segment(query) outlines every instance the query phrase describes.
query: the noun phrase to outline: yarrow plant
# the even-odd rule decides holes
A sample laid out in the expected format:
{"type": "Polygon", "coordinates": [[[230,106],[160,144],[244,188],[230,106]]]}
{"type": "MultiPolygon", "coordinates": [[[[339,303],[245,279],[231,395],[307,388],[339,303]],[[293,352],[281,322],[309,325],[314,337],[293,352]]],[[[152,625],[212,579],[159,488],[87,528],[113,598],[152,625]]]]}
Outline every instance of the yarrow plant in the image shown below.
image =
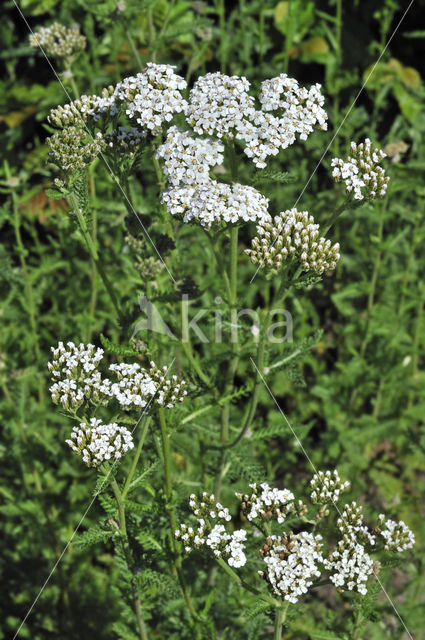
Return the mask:
{"type": "MultiPolygon", "coordinates": [[[[58,130],[46,142],[57,173],[50,197],[67,198],[95,267],[112,302],[120,330],[127,331],[131,325],[114,282],[109,277],[94,233],[88,172],[97,156],[116,181],[127,212],[124,253],[131,253],[142,308],[149,294],[171,311],[170,327],[157,336],[146,334],[122,347],[102,338],[103,349],[90,343],[59,342],[48,365],[52,379],[51,398],[76,422],[66,442],[88,467],[95,468],[109,522],[101,529],[106,538],[112,534],[128,585],[140,640],[148,638],[149,616],[140,593],[155,571],[155,590],[164,581],[180,591],[187,615],[184,637],[202,638],[204,626],[212,638],[218,636],[209,610],[216,594],[216,562],[228,577],[275,612],[275,640],[281,639],[288,605],[297,603],[325,582],[340,591],[366,595],[383,552],[411,550],[415,537],[406,524],[380,516],[372,529],[360,503],[350,502],[338,507],[341,494],[350,488],[336,471],[316,472],[307,491],[275,487],[264,481],[250,482],[247,491],[235,493],[239,506],[223,506],[222,494],[239,450],[245,464],[244,454],[256,432],[262,377],[273,368],[265,344],[275,308],[295,287],[308,287],[336,269],[344,247],[326,236],[341,211],[332,212],[322,226],[311,213],[279,202],[263,190],[268,178],[278,175],[265,169],[285,149],[328,127],[321,86],[302,87],[285,73],[252,87],[247,78],[214,71],[197,78],[191,87],[173,65],[149,63],[139,74],[125,78],[96,95],[83,96],[50,112],[49,124],[58,130]],[[205,271],[220,278],[220,289],[214,303],[234,312],[242,296],[241,262],[253,277],[257,267],[264,286],[264,324],[249,333],[241,347],[230,340],[217,352],[191,340],[187,308],[189,301],[208,298],[211,279],[203,289],[185,270],[183,242],[188,236],[196,243],[206,242],[205,271]],[[190,584],[187,554],[196,561],[201,553],[209,574],[203,588],[212,590],[206,602],[196,592],[202,577],[190,584]],[[156,209],[137,213],[132,205],[132,189],[147,189],[156,188],[156,209]],[[255,364],[254,376],[242,384],[240,380],[247,375],[247,353],[255,364]],[[242,419],[236,419],[234,407],[249,396],[242,419]],[[160,467],[162,483],[145,480],[160,467]],[[115,513],[106,495],[110,490],[116,503],[115,513]],[[191,475],[180,483],[180,469],[191,475]],[[182,341],[176,341],[177,327],[182,329],[182,341]],[[147,506],[135,498],[141,490],[147,506]],[[191,515],[184,514],[187,494],[191,515]],[[163,284],[167,271],[173,286],[163,284]],[[135,213],[140,229],[130,223],[135,213]],[[249,341],[255,332],[255,351],[249,341]],[[135,183],[143,172],[143,185],[135,183]],[[243,226],[243,243],[238,235],[243,226]]],[[[350,200],[343,210],[385,195],[388,178],[378,164],[385,155],[367,142],[352,146],[353,158],[332,160],[333,178],[345,181],[350,200]]]]}
{"type": "MultiPolygon", "coordinates": [[[[342,513],[337,504],[342,492],[349,490],[349,483],[340,480],[338,471],[319,471],[312,477],[309,497],[311,504],[309,508],[302,500],[295,501],[294,493],[287,489],[272,488],[266,483],[250,485],[253,493],[247,494],[235,493],[241,503],[242,513],[250,524],[249,528],[227,532],[224,524],[215,524],[216,521],[231,522],[229,510],[216,502],[213,495],[203,494],[200,501],[192,494],[188,504],[198,522],[193,526],[182,524],[175,532],[175,536],[184,542],[186,553],[195,548],[211,551],[217,559],[225,559],[231,567],[245,567],[245,577],[250,564],[255,567],[255,560],[249,558],[248,550],[258,546],[258,534],[265,536],[265,541],[258,551],[266,567],[257,571],[258,575],[267,582],[272,593],[283,601],[274,603],[278,609],[284,601],[294,604],[319,582],[325,585],[324,576],[340,590],[356,591],[363,595],[367,595],[367,584],[373,574],[379,571],[379,562],[374,561],[371,554],[377,554],[384,549],[399,552],[412,548],[415,541],[413,534],[404,522],[386,521],[383,513],[379,517],[379,525],[372,530],[364,522],[362,507],[355,502],[343,505],[342,513]],[[340,515],[335,526],[329,528],[330,508],[323,508],[332,503],[332,510],[340,515]],[[384,540],[379,541],[375,533],[380,533],[384,540]],[[341,540],[334,540],[337,535],[342,535],[341,540]],[[296,526],[296,534],[290,527],[296,526]]],[[[269,601],[262,590],[258,590],[258,597],[269,601]]],[[[232,574],[236,582],[243,586],[244,582],[236,575],[232,574]]]]}

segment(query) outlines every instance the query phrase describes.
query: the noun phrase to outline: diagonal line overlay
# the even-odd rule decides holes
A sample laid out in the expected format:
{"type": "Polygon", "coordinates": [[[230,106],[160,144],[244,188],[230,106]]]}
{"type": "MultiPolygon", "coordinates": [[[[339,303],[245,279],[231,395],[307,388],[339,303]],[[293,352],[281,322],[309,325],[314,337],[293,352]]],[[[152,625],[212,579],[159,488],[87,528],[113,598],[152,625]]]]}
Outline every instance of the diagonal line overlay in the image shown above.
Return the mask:
{"type": "MultiPolygon", "coordinates": [[[[117,185],[133,213],[141,226],[146,236],[150,242],[157,255],[164,266],[173,283],[177,283],[154,243],[152,239],[124,190],[103,153],[99,153],[100,156],[104,162],[115,184],[117,185]]],[[[73,102],[73,100],[44,50],[41,44],[37,42],[38,46],[54,75],[60,84],[65,94],[70,102],[73,102]]],[[[32,29],[19,6],[15,0],[12,0],[22,19],[32,35],[36,35],[32,29]]],[[[81,119],[83,126],[93,140],[93,137],[82,117],[81,119]]]]}
{"type": "MultiPolygon", "coordinates": [[[[61,553],[59,557],[56,561],[37,595],[19,626],[12,640],[16,640],[22,627],[23,627],[25,623],[39,599],[61,561],[71,543],[92,506],[104,487],[111,473],[118,462],[116,459],[113,463],[100,487],[93,497],[76,527],[61,553]]],[[[156,396],[152,396],[148,403],[142,411],[131,432],[133,434],[142,419],[147,413],[156,396]]],[[[175,361],[175,356],[167,369],[167,376],[175,361]]]]}
{"type": "MultiPolygon", "coordinates": [[[[410,2],[399,21],[378,58],[372,68],[345,115],[343,119],[340,123],[329,143],[319,160],[300,193],[293,206],[294,208],[297,205],[318,169],[343,125],[348,117],[366,86],[376,67],[382,58],[408,12],[413,4],[414,0],[410,0],[410,2]]],[[[255,278],[260,268],[259,265],[250,281],[250,285],[255,278]]],[[[270,247],[273,247],[277,239],[276,238],[270,247]]]]}
{"type": "MultiPolygon", "coordinates": [[[[275,404],[285,421],[298,445],[315,473],[317,473],[317,469],[308,454],[299,438],[290,423],[286,415],[280,406],[265,379],[252,357],[249,357],[257,373],[260,377],[264,385],[275,404]]],[[[373,574],[389,602],[407,634],[410,640],[414,640],[404,621],[391,598],[385,589],[377,574],[373,573],[373,574]]],[[[330,499],[340,518],[343,519],[342,514],[338,506],[332,498],[330,499]]]]}

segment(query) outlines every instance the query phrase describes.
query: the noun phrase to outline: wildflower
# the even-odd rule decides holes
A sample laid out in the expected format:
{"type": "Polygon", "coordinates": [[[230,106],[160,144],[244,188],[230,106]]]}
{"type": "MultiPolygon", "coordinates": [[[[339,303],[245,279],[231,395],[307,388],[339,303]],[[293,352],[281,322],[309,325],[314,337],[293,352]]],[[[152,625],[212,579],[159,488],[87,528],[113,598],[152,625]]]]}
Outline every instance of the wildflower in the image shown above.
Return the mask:
{"type": "Polygon", "coordinates": [[[79,427],[74,427],[71,433],[70,439],[65,441],[73,451],[80,455],[87,466],[92,467],[96,467],[106,461],[120,459],[126,452],[134,447],[132,435],[125,427],[119,426],[115,423],[107,424],[103,424],[102,421],[93,417],[89,424],[85,422],[80,423],[79,427]]]}
{"type": "Polygon", "coordinates": [[[228,510],[215,500],[214,495],[204,492],[199,500],[195,494],[191,494],[189,504],[192,511],[197,518],[197,525],[195,529],[182,523],[175,533],[175,537],[184,543],[186,552],[190,553],[193,548],[207,547],[216,558],[224,557],[230,566],[237,568],[245,565],[246,561],[245,549],[246,531],[242,530],[236,530],[232,533],[228,533],[223,523],[232,520],[228,510]],[[212,526],[210,520],[216,521],[212,526]]]}
{"type": "Polygon", "coordinates": [[[392,520],[388,520],[384,522],[385,518],[384,514],[379,514],[379,521],[380,525],[377,529],[385,541],[385,550],[389,550],[393,551],[402,552],[413,547],[415,543],[415,537],[413,533],[403,521],[396,522],[392,520]],[[384,530],[381,529],[382,526],[386,526],[384,530]]]}
{"type": "Polygon", "coordinates": [[[115,117],[118,113],[118,107],[114,93],[115,90],[113,85],[103,89],[101,96],[93,95],[84,95],[70,103],[51,110],[48,119],[49,123],[59,128],[84,125],[87,123],[98,123],[101,117],[115,117]]]}
{"type": "Polygon", "coordinates": [[[220,143],[211,139],[197,138],[186,132],[180,130],[174,126],[168,129],[166,141],[157,149],[157,157],[164,159],[164,171],[168,177],[169,183],[175,186],[180,184],[195,185],[209,181],[209,169],[223,163],[223,156],[224,146],[220,143]]]}
{"type": "Polygon", "coordinates": [[[288,532],[279,537],[274,535],[267,538],[266,543],[260,553],[267,566],[267,574],[259,570],[259,575],[268,581],[274,593],[288,601],[295,604],[301,595],[305,594],[313,583],[314,579],[320,577],[321,573],[317,564],[324,562],[321,551],[322,545],[322,536],[306,532],[295,534],[288,532]]]}
{"type": "Polygon", "coordinates": [[[81,344],[77,346],[72,342],[68,342],[66,346],[60,341],[57,348],[51,348],[53,356],[52,361],[47,364],[54,383],[49,389],[54,403],[61,404],[66,410],[75,410],[84,402],[90,400],[96,404],[106,404],[111,394],[109,381],[102,379],[98,366],[103,357],[103,350],[91,344],[81,344]]]}
{"type": "Polygon", "coordinates": [[[326,504],[330,502],[335,502],[339,499],[340,493],[346,490],[350,487],[350,482],[341,480],[337,470],[332,471],[325,471],[327,472],[320,471],[316,472],[310,482],[310,484],[312,491],[310,495],[311,499],[314,504],[326,504]]]}
{"type": "Polygon", "coordinates": [[[345,536],[338,543],[337,547],[329,557],[324,559],[324,565],[326,569],[332,573],[329,578],[336,587],[342,590],[346,589],[351,591],[356,590],[363,595],[367,594],[366,583],[369,577],[373,572],[374,565],[373,561],[366,551],[363,545],[355,542],[349,537],[345,536]]]}
{"type": "Polygon", "coordinates": [[[375,544],[375,536],[372,535],[363,521],[363,510],[362,506],[353,501],[351,504],[344,505],[344,509],[337,523],[338,528],[342,534],[354,542],[359,541],[362,543],[367,543],[373,547],[375,544]]]}
{"type": "Polygon", "coordinates": [[[63,130],[57,132],[47,140],[49,150],[49,154],[53,162],[59,166],[65,173],[71,173],[81,171],[91,164],[91,163],[105,148],[106,143],[100,131],[93,137],[84,130],[75,126],[71,126],[63,130]]]}
{"type": "Polygon", "coordinates": [[[307,211],[301,212],[295,208],[282,212],[274,218],[269,217],[258,224],[257,229],[257,236],[253,238],[251,246],[246,252],[250,257],[253,263],[261,267],[267,267],[275,271],[279,271],[285,263],[296,262],[296,266],[300,265],[303,271],[321,275],[324,271],[334,269],[340,256],[338,243],[332,245],[331,241],[319,236],[319,225],[314,223],[314,219],[307,211]]]}
{"type": "Polygon", "coordinates": [[[151,361],[150,364],[149,375],[156,387],[155,396],[155,402],[160,406],[169,409],[173,408],[178,403],[182,403],[187,394],[185,387],[185,381],[179,379],[176,375],[168,376],[168,367],[164,366],[161,368],[151,361]]]}
{"type": "Polygon", "coordinates": [[[232,138],[243,132],[247,123],[246,119],[255,113],[254,100],[248,93],[250,85],[246,77],[230,76],[217,72],[207,74],[199,78],[191,89],[189,103],[186,109],[186,119],[190,126],[199,134],[215,135],[219,138],[225,137],[232,138]]]}
{"type": "Polygon", "coordinates": [[[268,218],[268,199],[252,187],[240,184],[228,185],[211,180],[208,182],[202,183],[194,187],[187,186],[179,187],[171,187],[162,194],[162,199],[165,203],[169,212],[173,215],[182,215],[184,222],[195,221],[208,228],[213,224],[224,222],[232,223],[263,220],[268,218]]]}
{"type": "Polygon", "coordinates": [[[111,384],[111,393],[115,398],[123,409],[140,408],[145,408],[157,391],[157,386],[148,372],[137,363],[128,364],[126,363],[111,364],[108,369],[116,375],[118,381],[111,384]]]}
{"type": "Polygon", "coordinates": [[[371,199],[384,196],[386,192],[389,179],[385,174],[385,170],[377,164],[387,155],[381,150],[376,148],[372,150],[370,139],[366,138],[364,143],[357,144],[351,141],[352,155],[345,160],[334,158],[331,163],[333,169],[332,174],[337,182],[345,181],[347,193],[353,194],[355,200],[371,199]]]}
{"type": "Polygon", "coordinates": [[[249,485],[253,490],[252,495],[236,493],[236,497],[242,501],[242,508],[248,520],[253,520],[258,517],[265,518],[276,518],[279,524],[285,521],[287,514],[294,510],[294,496],[292,492],[286,489],[280,490],[276,488],[272,488],[266,483],[262,483],[258,488],[256,484],[249,485]]]}
{"type": "Polygon", "coordinates": [[[170,121],[175,113],[179,113],[185,110],[187,104],[179,91],[186,88],[186,80],[174,73],[174,66],[148,63],[144,71],[136,75],[126,78],[116,86],[114,94],[117,99],[125,103],[128,118],[134,118],[139,125],[147,130],[153,135],[157,135],[161,132],[163,124],[170,121]]]}
{"type": "Polygon", "coordinates": [[[50,27],[43,27],[36,33],[30,35],[30,46],[35,47],[42,47],[45,52],[48,56],[72,59],[71,58],[78,52],[85,49],[86,45],[86,38],[80,34],[80,26],[75,23],[68,27],[54,22],[50,27]]]}

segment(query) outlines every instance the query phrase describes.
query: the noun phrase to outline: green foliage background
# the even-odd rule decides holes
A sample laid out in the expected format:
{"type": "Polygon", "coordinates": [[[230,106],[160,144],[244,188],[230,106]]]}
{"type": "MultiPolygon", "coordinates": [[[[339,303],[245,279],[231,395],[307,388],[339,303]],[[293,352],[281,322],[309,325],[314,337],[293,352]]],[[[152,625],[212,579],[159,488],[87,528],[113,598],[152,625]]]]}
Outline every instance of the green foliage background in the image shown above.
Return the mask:
{"type": "MultiPolygon", "coordinates": [[[[418,543],[399,568],[382,572],[381,578],[414,638],[425,638],[424,574],[425,377],[424,370],[424,213],[425,131],[424,88],[418,61],[423,60],[425,31],[417,31],[425,3],[415,1],[371,77],[370,71],[408,6],[405,2],[256,1],[231,4],[157,0],[126,1],[123,12],[115,1],[25,0],[19,4],[32,29],[55,22],[79,22],[89,44],[72,68],[79,93],[93,93],[137,71],[148,60],[172,63],[190,83],[198,74],[219,70],[246,76],[253,85],[285,71],[304,84],[322,82],[330,128],[281,153],[271,168],[289,172],[292,181],[258,179],[257,186],[269,197],[276,212],[292,207],[306,183],[298,208],[309,210],[322,225],[344,197],[330,179],[330,158],[347,154],[350,141],[368,137],[381,146],[405,140],[408,152],[385,163],[391,180],[386,200],[373,207],[368,203],[341,218],[331,237],[340,242],[342,258],[335,272],[313,288],[294,292],[285,302],[294,319],[294,342],[276,346],[267,353],[268,384],[317,468],[338,468],[341,476],[352,480],[353,499],[360,495],[375,509],[402,519],[414,530],[418,543]],[[366,78],[368,84],[351,110],[352,103],[366,78]]],[[[46,60],[28,45],[28,29],[13,3],[5,1],[1,24],[0,135],[1,143],[0,350],[1,488],[2,538],[0,602],[0,638],[11,639],[57,560],[61,561],[18,636],[33,639],[133,638],[131,609],[122,594],[125,571],[103,526],[114,513],[106,494],[95,500],[80,526],[80,532],[61,558],[63,549],[88,506],[95,488],[94,475],[73,457],[64,441],[70,430],[69,420],[49,401],[46,364],[50,347],[60,340],[100,342],[100,334],[129,349],[132,330],[141,316],[138,295],[150,295],[173,327],[173,292],[163,275],[158,287],[147,287],[133,266],[134,259],[124,242],[126,210],[115,184],[101,165],[91,171],[90,191],[103,264],[119,296],[122,312],[119,322],[99,280],[93,297],[91,264],[65,200],[49,200],[46,192],[55,174],[47,163],[46,116],[51,108],[69,101],[46,60]]],[[[139,583],[154,638],[187,638],[189,633],[175,581],[167,572],[167,537],[152,438],[142,466],[146,473],[135,496],[131,519],[141,570],[139,583]],[[142,508],[149,495],[149,509],[142,508]]],[[[233,491],[264,478],[289,487],[306,486],[312,470],[268,391],[263,388],[252,437],[233,450],[222,502],[232,502],[233,491]]],[[[288,639],[352,638],[348,614],[361,605],[365,621],[359,638],[408,638],[383,591],[372,589],[365,603],[348,594],[339,599],[323,588],[311,608],[305,602],[294,607],[288,639]]],[[[219,576],[211,595],[198,592],[209,566],[205,558],[192,556],[183,567],[203,608],[215,619],[222,638],[268,638],[271,632],[268,612],[219,576]]],[[[202,294],[191,301],[191,314],[204,307],[213,312],[222,287],[208,266],[209,246],[200,229],[180,228],[170,265],[179,283],[190,276],[202,294]]],[[[189,492],[200,487],[198,456],[193,436],[218,439],[217,414],[213,409],[181,426],[189,411],[183,404],[173,417],[174,463],[183,481],[175,488],[181,510],[189,492]]],[[[157,187],[152,167],[142,156],[133,182],[132,202],[156,239],[168,229],[158,212],[157,187]]],[[[244,359],[231,412],[235,426],[242,415],[254,374],[249,359],[252,347],[247,326],[243,336],[244,359]]],[[[244,289],[243,307],[261,308],[268,288],[261,273],[250,286],[253,265],[240,265],[244,289]]],[[[218,365],[218,376],[229,354],[219,345],[195,345],[205,372],[218,365]]],[[[180,367],[192,386],[193,411],[210,403],[209,392],[181,356],[180,367]]],[[[166,357],[174,347],[163,336],[156,346],[166,357]]],[[[207,476],[218,462],[212,450],[205,458],[207,476]]],[[[60,77],[71,97],[74,89],[65,75],[60,77]]],[[[253,170],[247,168],[243,179],[249,184],[253,170]]],[[[206,622],[205,637],[216,637],[206,622]]]]}

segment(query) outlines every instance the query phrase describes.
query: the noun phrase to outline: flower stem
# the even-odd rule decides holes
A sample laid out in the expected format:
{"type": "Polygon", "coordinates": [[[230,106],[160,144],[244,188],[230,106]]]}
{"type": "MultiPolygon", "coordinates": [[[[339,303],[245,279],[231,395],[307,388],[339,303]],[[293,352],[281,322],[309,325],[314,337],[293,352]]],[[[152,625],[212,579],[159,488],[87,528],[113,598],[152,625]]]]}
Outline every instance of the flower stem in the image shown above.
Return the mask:
{"type": "Polygon", "coordinates": [[[90,254],[95,263],[104,285],[111,300],[117,314],[119,318],[121,314],[116,296],[112,286],[99,259],[97,249],[90,234],[84,215],[79,206],[76,196],[72,192],[69,196],[79,224],[81,232],[83,236],[90,254]]]}
{"type": "Polygon", "coordinates": [[[185,582],[182,570],[182,560],[178,543],[175,537],[175,532],[177,527],[174,509],[172,505],[172,489],[170,449],[164,408],[158,407],[158,417],[160,426],[163,458],[165,486],[166,502],[166,508],[169,520],[170,529],[173,552],[173,561],[175,570],[179,583],[182,592],[189,612],[194,621],[198,621],[198,616],[188,592],[185,582]]]}
{"type": "Polygon", "coordinates": [[[280,603],[270,596],[263,593],[254,587],[253,587],[241,579],[235,571],[227,564],[223,558],[220,557],[215,559],[220,566],[231,578],[237,585],[249,591],[254,594],[260,599],[274,607],[280,606],[280,603]]]}
{"type": "Polygon", "coordinates": [[[282,631],[284,623],[286,619],[287,612],[290,602],[286,601],[283,606],[278,607],[276,610],[275,620],[274,635],[274,640],[282,640],[282,631]]]}
{"type": "Polygon", "coordinates": [[[151,415],[146,414],[142,417],[141,426],[141,430],[142,430],[139,441],[133,461],[128,475],[121,495],[124,500],[129,490],[131,485],[131,481],[134,475],[141,453],[151,419],[151,415]]]}
{"type": "MultiPolygon", "coordinates": [[[[124,502],[123,497],[115,479],[111,481],[111,485],[117,505],[118,509],[119,527],[122,540],[123,548],[127,566],[130,572],[133,573],[133,566],[129,542],[127,533],[125,513],[124,502]]],[[[132,579],[132,589],[133,603],[137,621],[139,640],[148,640],[147,630],[142,615],[142,609],[136,582],[132,579]]]]}

